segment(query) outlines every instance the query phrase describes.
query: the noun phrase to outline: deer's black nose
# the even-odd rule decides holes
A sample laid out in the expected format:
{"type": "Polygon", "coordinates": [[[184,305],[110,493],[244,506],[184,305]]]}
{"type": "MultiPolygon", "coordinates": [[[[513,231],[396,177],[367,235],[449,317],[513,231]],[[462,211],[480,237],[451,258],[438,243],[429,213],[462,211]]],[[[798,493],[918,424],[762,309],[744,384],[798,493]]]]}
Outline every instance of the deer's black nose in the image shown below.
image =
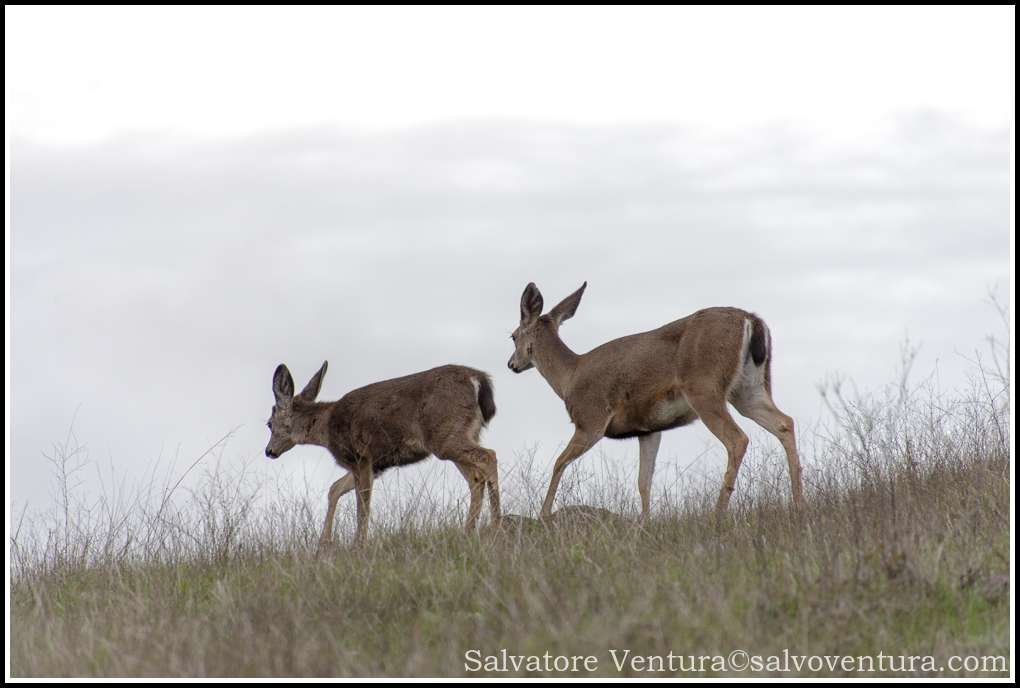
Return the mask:
{"type": "Polygon", "coordinates": [[[265,451],[265,455],[270,458],[273,459],[278,458],[279,455],[273,452],[269,449],[267,448],[265,451]]]}

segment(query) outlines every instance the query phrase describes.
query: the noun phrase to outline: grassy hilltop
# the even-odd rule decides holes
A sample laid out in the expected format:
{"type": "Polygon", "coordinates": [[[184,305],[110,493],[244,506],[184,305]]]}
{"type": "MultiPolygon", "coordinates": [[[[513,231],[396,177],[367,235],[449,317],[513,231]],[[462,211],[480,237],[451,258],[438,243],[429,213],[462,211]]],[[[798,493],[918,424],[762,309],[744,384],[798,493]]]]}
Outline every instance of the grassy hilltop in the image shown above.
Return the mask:
{"type": "MultiPolygon", "coordinates": [[[[952,656],[1009,656],[1010,459],[1008,377],[978,361],[974,389],[949,398],[901,383],[875,396],[850,398],[836,385],[825,394],[835,414],[828,433],[810,440],[802,431],[807,504],[799,514],[789,508],[783,461],[777,455],[744,468],[730,512],[719,521],[712,512],[715,485],[660,496],[650,523],[639,525],[630,510],[637,493],[632,483],[604,486],[598,494],[563,491],[561,504],[584,499],[622,515],[577,514],[550,528],[531,523],[466,537],[459,529],[460,512],[420,509],[387,521],[379,512],[367,546],[315,556],[314,545],[321,503],[252,505],[238,488],[214,476],[181,508],[139,501],[124,518],[69,518],[47,536],[17,536],[11,595],[11,670],[14,676],[268,676],[469,675],[465,653],[476,649],[483,663],[487,655],[594,655],[593,675],[667,676],[634,656],[684,656],[684,676],[845,675],[847,668],[743,671],[708,663],[690,674],[690,659],[744,650],[751,655],[932,656],[936,665],[917,663],[907,674],[1007,676],[991,664],[951,670],[946,664],[952,656]],[[621,672],[609,650],[631,651],[621,672]]],[[[903,667],[897,660],[871,677],[903,667]]]]}

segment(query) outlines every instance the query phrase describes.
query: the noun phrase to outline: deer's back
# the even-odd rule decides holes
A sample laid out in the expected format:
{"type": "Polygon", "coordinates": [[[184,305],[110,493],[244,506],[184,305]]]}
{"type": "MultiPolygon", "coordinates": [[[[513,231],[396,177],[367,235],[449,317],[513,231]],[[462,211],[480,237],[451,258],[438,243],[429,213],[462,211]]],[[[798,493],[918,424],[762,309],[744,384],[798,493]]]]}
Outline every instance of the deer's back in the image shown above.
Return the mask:
{"type": "Polygon", "coordinates": [[[702,310],[653,330],[612,340],[583,355],[570,394],[573,408],[568,408],[574,421],[581,420],[586,408],[612,408],[615,414],[607,435],[624,437],[685,424],[696,419],[684,400],[684,393],[695,385],[711,385],[725,388],[736,373],[745,320],[752,314],[738,308],[715,307],[702,310]]]}
{"type": "Polygon", "coordinates": [[[445,365],[417,373],[374,383],[351,391],[339,400],[337,413],[344,444],[361,460],[371,460],[378,469],[419,461],[438,451],[444,440],[453,435],[478,434],[482,424],[478,398],[479,385],[489,378],[484,372],[460,365],[445,365]]]}
{"type": "Polygon", "coordinates": [[[730,365],[728,352],[741,343],[744,321],[753,316],[745,310],[729,307],[713,307],[700,310],[690,315],[649,331],[621,337],[602,344],[581,357],[599,377],[607,369],[617,371],[631,377],[636,373],[671,370],[683,374],[696,365],[701,369],[707,361],[711,364],[722,353],[726,358],[725,365],[730,365]]]}

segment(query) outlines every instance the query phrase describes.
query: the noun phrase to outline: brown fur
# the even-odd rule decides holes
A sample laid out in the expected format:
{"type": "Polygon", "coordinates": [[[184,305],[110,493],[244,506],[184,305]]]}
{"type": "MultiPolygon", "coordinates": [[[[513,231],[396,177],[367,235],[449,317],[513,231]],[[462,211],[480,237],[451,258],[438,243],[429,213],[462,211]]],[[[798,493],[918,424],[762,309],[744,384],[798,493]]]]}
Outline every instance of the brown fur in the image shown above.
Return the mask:
{"type": "Polygon", "coordinates": [[[336,501],[348,491],[356,490],[358,509],[357,541],[364,537],[367,524],[372,479],[386,469],[416,463],[431,455],[454,462],[468,481],[471,497],[466,528],[473,531],[479,514],[483,489],[487,487],[493,519],[500,517],[496,453],[479,445],[480,430],[495,413],[491,382],[487,373],[463,366],[447,365],[414,374],[375,383],[353,390],[334,402],[315,402],[326,363],[300,395],[289,398],[294,386],[284,365],[277,369],[273,384],[277,400],[270,423],[272,434],[266,453],[275,458],[296,444],[314,444],[328,449],[339,466],[351,472],[330,487],[328,512],[320,544],[329,544],[336,501]]]}
{"type": "Polygon", "coordinates": [[[707,308],[653,330],[618,338],[578,356],[559,337],[559,325],[575,313],[586,284],[546,314],[540,316],[543,300],[534,284],[529,284],[521,298],[521,321],[514,333],[515,353],[507,365],[517,373],[535,366],[563,401],[576,431],[556,463],[542,515],[549,517],[562,470],[603,437],[619,438],[642,437],[642,467],[640,485],[643,517],[649,510],[648,494],[660,432],[691,423],[699,417],[728,449],[729,463],[718,505],[721,511],[726,507],[748,440],[726,409],[727,401],[780,438],[788,454],[795,501],[800,501],[799,460],[796,453],[792,419],[779,411],[772,402],[769,366],[771,361],[770,338],[765,322],[751,312],[729,307],[707,308]]]}

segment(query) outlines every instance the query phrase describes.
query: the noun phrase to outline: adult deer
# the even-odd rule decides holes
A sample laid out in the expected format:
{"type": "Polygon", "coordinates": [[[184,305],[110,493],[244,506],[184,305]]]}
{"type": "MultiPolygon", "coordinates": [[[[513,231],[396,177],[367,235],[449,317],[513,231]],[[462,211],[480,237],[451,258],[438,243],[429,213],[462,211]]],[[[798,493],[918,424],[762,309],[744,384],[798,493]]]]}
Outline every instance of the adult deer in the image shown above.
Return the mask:
{"type": "Polygon", "coordinates": [[[549,519],[563,470],[603,437],[618,439],[638,437],[640,461],[638,481],[643,519],[649,515],[651,483],[662,431],[686,425],[699,418],[727,449],[728,463],[717,503],[719,512],[726,510],[749,439],[727,411],[727,403],[777,437],[783,445],[788,461],[794,504],[801,504],[801,473],[792,419],[777,408],[771,397],[771,334],[761,317],[738,308],[718,307],[705,309],[654,330],[613,340],[581,355],[576,354],[559,338],[559,326],[575,314],[587,282],[543,316],[543,297],[534,283],[527,284],[520,302],[520,323],[511,336],[516,348],[507,365],[516,374],[535,367],[564,402],[576,431],[556,461],[542,509],[542,519],[549,519]]]}
{"type": "Polygon", "coordinates": [[[328,508],[319,544],[324,547],[332,542],[332,530],[337,500],[352,489],[356,494],[357,524],[355,542],[363,541],[367,530],[373,478],[389,468],[417,463],[431,455],[453,462],[469,484],[470,500],[465,530],[474,531],[480,513],[483,491],[487,488],[493,523],[501,518],[496,453],[479,445],[480,431],[496,415],[491,380],[485,372],[462,366],[448,365],[358,388],[334,402],[316,402],[327,366],[326,361],[301,392],[295,396],[293,379],[285,364],[278,365],[273,376],[274,405],[267,425],[272,434],[264,454],[274,460],[299,443],[317,445],[328,449],[338,465],[350,472],[331,486],[328,496],[328,508]]]}

